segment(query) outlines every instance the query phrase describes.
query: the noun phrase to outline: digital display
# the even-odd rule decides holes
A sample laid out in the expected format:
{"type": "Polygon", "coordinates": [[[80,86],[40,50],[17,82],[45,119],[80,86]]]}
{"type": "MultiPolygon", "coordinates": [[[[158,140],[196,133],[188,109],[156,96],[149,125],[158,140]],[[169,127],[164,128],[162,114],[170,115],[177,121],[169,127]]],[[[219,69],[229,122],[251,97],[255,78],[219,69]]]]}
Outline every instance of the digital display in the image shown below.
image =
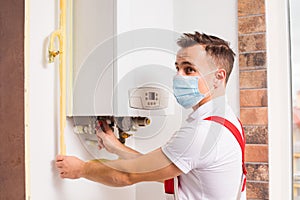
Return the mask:
{"type": "Polygon", "coordinates": [[[149,100],[155,100],[155,92],[149,92],[148,95],[149,100]]]}

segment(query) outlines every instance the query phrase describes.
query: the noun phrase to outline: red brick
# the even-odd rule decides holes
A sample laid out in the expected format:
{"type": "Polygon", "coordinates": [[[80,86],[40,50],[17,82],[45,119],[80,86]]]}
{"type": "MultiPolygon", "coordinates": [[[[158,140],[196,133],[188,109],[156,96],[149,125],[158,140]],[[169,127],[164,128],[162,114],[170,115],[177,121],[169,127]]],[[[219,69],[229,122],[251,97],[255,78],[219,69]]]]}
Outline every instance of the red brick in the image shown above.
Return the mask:
{"type": "Polygon", "coordinates": [[[266,88],[267,86],[267,72],[265,69],[263,70],[240,71],[240,88],[243,89],[255,89],[266,88]]]}
{"type": "Polygon", "coordinates": [[[246,163],[247,173],[247,180],[249,181],[253,180],[254,181],[269,181],[269,169],[268,164],[254,163],[246,163]]]}
{"type": "Polygon", "coordinates": [[[265,68],[266,66],[266,52],[259,52],[255,53],[247,53],[239,54],[239,62],[240,70],[250,69],[255,68],[253,69],[260,68],[265,68]]]}
{"type": "Polygon", "coordinates": [[[254,182],[248,181],[247,184],[247,199],[264,200],[269,199],[269,184],[266,182],[254,182]]]}
{"type": "Polygon", "coordinates": [[[261,32],[265,32],[266,30],[265,16],[263,15],[259,16],[251,16],[247,17],[239,18],[238,25],[238,33],[241,34],[245,34],[261,32]]]}
{"type": "Polygon", "coordinates": [[[245,125],[242,127],[244,127],[246,139],[246,143],[249,144],[268,144],[268,125],[264,126],[258,125],[260,126],[253,125],[255,126],[249,126],[245,125]]]}
{"type": "Polygon", "coordinates": [[[243,16],[257,14],[264,14],[265,12],[265,0],[238,0],[238,16],[243,16]]]}
{"type": "Polygon", "coordinates": [[[259,34],[247,35],[239,36],[238,43],[239,41],[239,52],[243,52],[256,51],[266,50],[266,40],[264,32],[263,34],[259,34]]]}
{"type": "Polygon", "coordinates": [[[260,162],[267,163],[268,161],[268,145],[260,145],[250,144],[246,144],[245,155],[245,161],[248,162],[260,162]]]}
{"type": "Polygon", "coordinates": [[[250,89],[248,90],[240,90],[240,106],[243,107],[256,107],[267,106],[267,89],[250,89]]]}
{"type": "Polygon", "coordinates": [[[246,125],[267,125],[268,123],[268,108],[266,107],[255,107],[251,108],[241,108],[240,111],[240,118],[243,124],[246,125]]]}

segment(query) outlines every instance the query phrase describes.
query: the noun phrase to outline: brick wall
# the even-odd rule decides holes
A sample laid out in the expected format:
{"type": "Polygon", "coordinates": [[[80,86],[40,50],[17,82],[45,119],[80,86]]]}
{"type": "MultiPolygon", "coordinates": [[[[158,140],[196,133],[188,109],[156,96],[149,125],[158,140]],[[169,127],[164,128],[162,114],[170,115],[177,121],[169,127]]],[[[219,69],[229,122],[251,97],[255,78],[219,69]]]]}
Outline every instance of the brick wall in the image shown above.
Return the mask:
{"type": "Polygon", "coordinates": [[[269,199],[268,180],[269,182],[268,165],[268,121],[267,82],[266,55],[266,41],[265,4],[264,0],[238,0],[238,12],[239,56],[240,78],[240,93],[241,119],[244,125],[247,143],[246,146],[245,159],[248,172],[247,179],[247,199],[269,199]]]}

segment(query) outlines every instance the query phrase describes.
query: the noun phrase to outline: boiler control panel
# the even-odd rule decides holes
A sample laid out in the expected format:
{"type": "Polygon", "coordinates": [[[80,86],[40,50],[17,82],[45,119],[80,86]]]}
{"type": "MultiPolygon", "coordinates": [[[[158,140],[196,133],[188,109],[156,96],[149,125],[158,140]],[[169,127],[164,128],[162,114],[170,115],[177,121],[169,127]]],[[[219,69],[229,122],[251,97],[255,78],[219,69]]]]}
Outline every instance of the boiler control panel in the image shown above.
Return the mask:
{"type": "Polygon", "coordinates": [[[137,88],[131,89],[129,92],[129,106],[132,108],[138,109],[153,110],[164,109],[168,107],[169,95],[168,91],[162,88],[152,87],[139,87],[137,88]]]}

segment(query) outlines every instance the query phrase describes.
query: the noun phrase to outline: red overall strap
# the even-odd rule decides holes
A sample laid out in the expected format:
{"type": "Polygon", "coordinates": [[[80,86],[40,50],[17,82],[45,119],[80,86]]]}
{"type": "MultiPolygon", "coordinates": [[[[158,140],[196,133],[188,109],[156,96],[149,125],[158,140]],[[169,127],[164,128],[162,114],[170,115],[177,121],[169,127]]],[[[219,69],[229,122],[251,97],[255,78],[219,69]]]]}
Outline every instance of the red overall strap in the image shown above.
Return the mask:
{"type": "MultiPolygon", "coordinates": [[[[206,118],[203,120],[208,120],[216,122],[226,127],[234,136],[238,142],[242,151],[242,164],[243,174],[246,176],[247,173],[244,161],[245,143],[245,136],[243,127],[242,130],[243,139],[239,131],[234,124],[233,124],[228,120],[222,117],[216,116],[211,116],[206,118]]],[[[246,182],[246,179],[244,179],[242,187],[242,191],[244,191],[246,182]]],[[[242,128],[242,125],[239,119],[238,120],[242,128]]]]}
{"type": "Polygon", "coordinates": [[[165,180],[164,183],[165,193],[170,194],[174,194],[174,179],[173,178],[171,179],[165,180]]]}

